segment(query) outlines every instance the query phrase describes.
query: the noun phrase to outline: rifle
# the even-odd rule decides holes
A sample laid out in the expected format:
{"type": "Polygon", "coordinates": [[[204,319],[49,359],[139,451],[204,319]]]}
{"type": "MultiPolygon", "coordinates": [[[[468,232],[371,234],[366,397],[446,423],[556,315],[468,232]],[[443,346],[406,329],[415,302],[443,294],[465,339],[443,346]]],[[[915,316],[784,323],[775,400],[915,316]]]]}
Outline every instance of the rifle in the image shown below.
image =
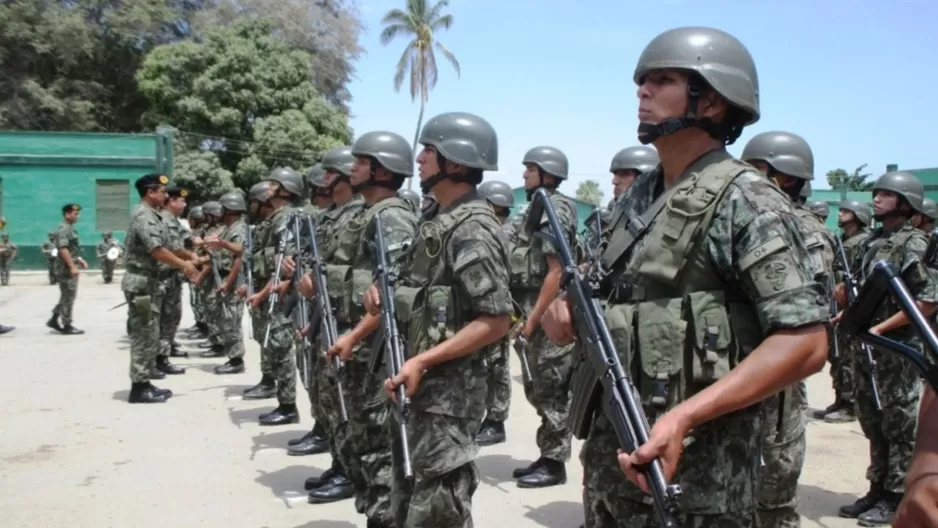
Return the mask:
{"type": "MultiPolygon", "coordinates": [[[[529,383],[533,384],[533,378],[527,356],[528,344],[522,333],[519,332],[514,341],[513,347],[519,357],[522,369],[522,379],[525,384],[529,383]]],[[[516,326],[523,326],[524,319],[521,319],[516,326]]]]}
{"type": "MultiPolygon", "coordinates": [[[[858,287],[850,269],[844,248],[840,237],[834,237],[837,248],[838,256],[844,271],[844,279],[848,300],[848,306],[854,304],[858,294],[858,287]]],[[[861,340],[860,347],[869,368],[869,374],[874,406],[877,411],[882,411],[882,406],[875,375],[877,365],[869,344],[861,340]]]]}
{"type": "MultiPolygon", "coordinates": [[[[620,445],[626,452],[632,452],[648,441],[649,427],[647,418],[635,395],[636,389],[621,364],[599,302],[597,289],[582,276],[573,258],[562,227],[545,189],[538,189],[534,194],[526,230],[551,242],[558,250],[563,269],[561,284],[570,302],[578,341],[583,347],[587,367],[578,369],[579,378],[589,377],[587,396],[581,401],[574,400],[571,404],[569,424],[579,439],[586,436],[597,403],[602,397],[603,410],[613,426],[620,445]],[[545,212],[550,230],[549,235],[536,230],[545,212]]],[[[660,460],[655,459],[641,469],[648,483],[659,522],[663,527],[676,528],[678,524],[674,516],[681,491],[679,486],[667,483],[660,460]]]]}
{"type": "MultiPolygon", "coordinates": [[[[316,288],[317,313],[323,334],[326,349],[332,348],[338,337],[337,326],[328,291],[325,268],[326,264],[319,250],[314,223],[311,216],[306,216],[306,222],[310,238],[309,247],[312,259],[310,272],[315,282],[316,288]]],[[[332,365],[337,381],[337,392],[340,420],[343,424],[348,421],[348,417],[342,384],[340,378],[343,368],[343,364],[337,356],[332,356],[332,365]]]]}
{"type": "MultiPolygon", "coordinates": [[[[377,373],[383,361],[388,378],[394,378],[399,373],[405,361],[404,350],[404,343],[397,324],[394,296],[394,287],[397,277],[389,261],[384,236],[383,224],[379,215],[374,215],[375,227],[374,251],[376,260],[375,278],[379,286],[381,305],[381,331],[371,362],[372,371],[377,373]],[[382,349],[384,354],[376,353],[382,349]]],[[[407,426],[410,409],[410,401],[406,394],[406,387],[402,384],[396,388],[397,401],[396,406],[399,428],[397,433],[401,442],[404,477],[410,479],[413,475],[410,454],[407,426]]]]}
{"type": "Polygon", "coordinates": [[[273,281],[272,290],[269,299],[268,316],[263,343],[263,347],[267,348],[269,341],[270,333],[273,316],[276,306],[279,301],[279,295],[276,290],[281,283],[280,276],[287,241],[286,232],[280,234],[277,247],[275,271],[271,281],[273,281]]]}
{"type": "MultiPolygon", "coordinates": [[[[300,237],[301,227],[299,214],[293,214],[290,220],[296,246],[296,267],[291,282],[299,318],[298,325],[301,329],[305,329],[309,324],[309,308],[305,298],[299,293],[297,289],[299,278],[304,275],[302,260],[300,257],[301,251],[300,242],[300,237]]],[[[301,377],[304,387],[308,389],[310,382],[310,367],[309,354],[312,348],[309,335],[308,333],[303,336],[299,345],[301,350],[300,352],[301,362],[300,368],[301,372],[301,377]]]]}
{"type": "Polygon", "coordinates": [[[247,291],[247,297],[254,295],[253,274],[253,240],[252,227],[247,224],[246,235],[246,243],[241,255],[242,263],[241,268],[244,274],[247,291]]]}
{"type": "Polygon", "coordinates": [[[869,345],[902,355],[913,364],[933,390],[938,391],[938,367],[935,366],[938,361],[938,338],[894,266],[887,261],[881,260],[874,264],[872,273],[868,276],[862,288],[844,312],[840,322],[858,339],[869,345]],[[868,331],[872,318],[886,296],[891,294],[909,319],[910,323],[922,338],[925,352],[929,354],[929,358],[912,346],[881,336],[872,334],[868,331]]]}
{"type": "MultiPolygon", "coordinates": [[[[223,282],[222,278],[221,278],[216,259],[214,253],[208,252],[210,262],[214,281],[214,287],[216,291],[220,288],[223,282]]],[[[223,297],[225,297],[219,293],[219,300],[226,318],[231,318],[232,316],[231,310],[223,297]]]]}

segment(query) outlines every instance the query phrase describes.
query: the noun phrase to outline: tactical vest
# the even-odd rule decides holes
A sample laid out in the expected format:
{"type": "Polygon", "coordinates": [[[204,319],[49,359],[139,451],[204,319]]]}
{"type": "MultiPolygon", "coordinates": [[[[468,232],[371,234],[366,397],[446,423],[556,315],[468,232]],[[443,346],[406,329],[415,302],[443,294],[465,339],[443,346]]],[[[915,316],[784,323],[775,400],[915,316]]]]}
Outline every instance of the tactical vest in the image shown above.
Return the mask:
{"type": "MultiPolygon", "coordinates": [[[[343,222],[341,228],[332,230],[331,252],[326,272],[330,298],[336,314],[336,322],[343,325],[355,325],[365,315],[364,300],[364,292],[374,283],[374,269],[375,265],[371,251],[366,246],[373,241],[374,216],[396,207],[412,214],[409,206],[400,197],[392,196],[382,200],[370,207],[360,210],[343,222]]],[[[395,251],[401,248],[387,247],[387,251],[395,251]]]]}
{"type": "MultiPolygon", "coordinates": [[[[535,243],[533,234],[527,233],[525,229],[520,229],[518,233],[518,242],[512,250],[510,257],[510,285],[513,295],[518,297],[536,295],[540,290],[548,270],[541,243],[535,243]]],[[[576,221],[577,216],[575,207],[569,199],[558,193],[552,193],[550,199],[552,204],[560,218],[572,218],[576,221]]],[[[563,227],[568,230],[565,234],[568,246],[572,248],[577,246],[576,225],[563,227]]],[[[528,217],[532,209],[528,209],[524,217],[523,225],[527,225],[528,217]]]]}
{"type": "Polygon", "coordinates": [[[821,284],[828,290],[832,290],[833,250],[833,239],[822,222],[808,209],[804,205],[794,207],[795,216],[801,221],[804,243],[812,260],[813,279],[821,284]]]}
{"type": "MultiPolygon", "coordinates": [[[[411,357],[424,352],[452,337],[462,328],[478,316],[472,310],[470,300],[460,297],[465,294],[455,284],[452,267],[453,259],[450,243],[451,235],[457,227],[471,217],[476,220],[481,228],[502,240],[499,222],[485,200],[479,199],[465,202],[420,224],[417,239],[407,255],[394,296],[399,324],[409,342],[406,347],[411,357]]],[[[425,373],[418,391],[411,400],[414,407],[421,410],[459,417],[481,418],[485,411],[485,394],[488,371],[484,361],[495,352],[496,343],[474,353],[434,367],[425,373]],[[461,398],[441,398],[439,394],[460,394],[461,398]]],[[[507,248],[501,258],[507,261],[507,248]]]]}
{"type": "Polygon", "coordinates": [[[290,246],[289,240],[291,239],[290,228],[287,224],[287,217],[296,209],[288,204],[278,209],[267,219],[263,222],[264,230],[254,241],[256,249],[255,253],[258,257],[255,264],[255,279],[262,281],[261,288],[272,278],[275,271],[280,237],[287,237],[287,244],[284,255],[291,255],[296,248],[290,246]]]}
{"type": "MultiPolygon", "coordinates": [[[[896,232],[886,234],[881,227],[874,230],[859,252],[864,277],[871,273],[875,263],[880,260],[886,260],[893,264],[900,272],[903,280],[914,296],[923,287],[927,284],[927,271],[921,260],[903,269],[905,255],[909,250],[908,245],[913,242],[924,250],[927,245],[926,235],[906,221],[896,232]]],[[[884,321],[901,310],[898,304],[890,294],[880,306],[873,318],[872,325],[884,321]]],[[[903,341],[916,339],[916,333],[912,325],[907,325],[887,333],[887,337],[903,341]]],[[[919,260],[924,256],[918,251],[919,260]]]]}

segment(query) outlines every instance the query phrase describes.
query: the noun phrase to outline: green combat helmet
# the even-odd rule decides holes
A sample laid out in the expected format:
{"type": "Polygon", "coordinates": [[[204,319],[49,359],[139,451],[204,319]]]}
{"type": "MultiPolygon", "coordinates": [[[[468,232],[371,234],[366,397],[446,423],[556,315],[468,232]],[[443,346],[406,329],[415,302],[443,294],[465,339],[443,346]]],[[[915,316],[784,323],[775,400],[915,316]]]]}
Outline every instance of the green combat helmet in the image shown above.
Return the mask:
{"type": "Polygon", "coordinates": [[[314,188],[323,188],[327,187],[325,177],[325,170],[322,164],[318,163],[311,168],[307,176],[307,181],[311,189],[314,188]]]}
{"type": "Polygon", "coordinates": [[[818,200],[812,200],[806,203],[806,207],[815,215],[823,219],[827,218],[829,214],[829,207],[826,201],[818,200]]]}
{"type": "Polygon", "coordinates": [[[201,220],[204,218],[204,214],[202,206],[196,206],[190,209],[188,217],[194,220],[201,220]]]}
{"type": "MultiPolygon", "coordinates": [[[[746,115],[738,122],[725,124],[722,139],[729,145],[739,136],[743,127],[757,122],[760,116],[758,76],[753,58],[745,46],[732,35],[717,29],[702,27],[685,27],[668,30],[658,35],[645,47],[638,60],[633,76],[634,83],[641,85],[646,74],[654,70],[667,69],[678,69],[696,73],[709,87],[746,115]]],[[[684,116],[671,118],[661,123],[640,123],[639,128],[639,139],[645,145],[663,136],[673,134],[685,128],[704,125],[696,116],[697,103],[701,94],[699,90],[688,90],[688,109],[684,116]]]]}
{"type": "Polygon", "coordinates": [[[839,210],[846,210],[852,212],[859,223],[863,226],[869,226],[873,216],[872,208],[867,204],[858,200],[844,200],[839,206],[839,210]]]}
{"type": "Polygon", "coordinates": [[[523,164],[533,164],[540,168],[544,173],[552,175],[562,181],[568,179],[568,170],[569,166],[567,156],[561,151],[553,147],[545,146],[541,146],[533,148],[526,152],[522,161],[523,164]]]}
{"type": "Polygon", "coordinates": [[[802,187],[799,195],[802,199],[806,199],[810,197],[812,192],[812,187],[810,181],[806,181],[802,187]]]}
{"type": "Polygon", "coordinates": [[[295,196],[303,196],[305,193],[303,178],[291,169],[281,167],[274,169],[266,179],[266,181],[274,181],[280,184],[284,190],[295,196]]]}
{"type": "Polygon", "coordinates": [[[772,131],[756,134],[746,145],[742,154],[741,159],[748,162],[758,160],[765,162],[776,171],[803,180],[810,181],[814,179],[814,159],[812,150],[806,141],[798,135],[781,131],[772,131]]]}
{"type": "Polygon", "coordinates": [[[395,133],[384,131],[373,131],[362,135],[354,144],[351,149],[351,154],[356,157],[360,156],[373,158],[388,171],[394,174],[409,177],[413,176],[413,169],[414,157],[412,148],[406,139],[395,133]]]}
{"type": "Polygon", "coordinates": [[[408,189],[402,189],[398,191],[398,197],[410,204],[412,208],[416,213],[420,208],[421,197],[418,193],[412,190],[408,189]]]}
{"type": "Polygon", "coordinates": [[[249,201],[264,202],[266,201],[269,188],[266,182],[259,182],[251,187],[249,191],[248,196],[249,201]]]}
{"type": "Polygon", "coordinates": [[[656,150],[647,146],[633,146],[620,150],[613,158],[609,169],[612,174],[622,170],[634,170],[642,174],[649,172],[655,168],[660,162],[660,160],[656,150]]]}
{"type": "Polygon", "coordinates": [[[218,217],[222,216],[222,208],[221,204],[217,201],[208,201],[203,204],[202,207],[203,214],[218,217]]]}
{"type": "Polygon", "coordinates": [[[496,132],[488,122],[479,116],[462,112],[451,112],[438,115],[429,120],[422,128],[418,141],[421,145],[432,146],[445,159],[463,166],[484,171],[498,171],[498,144],[496,132]]]}
{"type": "Polygon", "coordinates": [[[888,172],[879,177],[873,187],[874,196],[877,191],[885,191],[894,193],[906,200],[915,212],[923,213],[924,186],[914,175],[904,172],[888,172]]]}
{"type": "Polygon", "coordinates": [[[498,181],[486,181],[479,185],[478,189],[478,193],[492,204],[496,206],[511,209],[514,205],[514,193],[511,187],[506,183],[498,181]]]}
{"type": "Polygon", "coordinates": [[[922,213],[927,217],[933,220],[938,219],[938,204],[932,200],[924,197],[923,202],[923,209],[922,213]]]}
{"type": "Polygon", "coordinates": [[[352,146],[343,146],[331,149],[325,153],[322,159],[321,164],[323,170],[333,170],[337,172],[341,175],[347,177],[351,175],[351,170],[355,159],[351,152],[352,146]]]}
{"type": "Polygon", "coordinates": [[[235,212],[244,212],[247,208],[243,195],[238,190],[224,194],[218,201],[225,210],[235,212]]]}

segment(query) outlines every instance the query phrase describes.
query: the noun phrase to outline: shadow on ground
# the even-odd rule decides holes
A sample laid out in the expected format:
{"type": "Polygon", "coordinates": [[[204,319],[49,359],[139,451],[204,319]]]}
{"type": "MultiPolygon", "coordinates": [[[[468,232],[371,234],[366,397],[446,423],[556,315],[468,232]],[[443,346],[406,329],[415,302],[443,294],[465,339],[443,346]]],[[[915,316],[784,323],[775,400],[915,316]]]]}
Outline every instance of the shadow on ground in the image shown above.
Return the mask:
{"type": "Polygon", "coordinates": [[[516,487],[512,475],[512,471],[516,468],[525,467],[532,462],[516,459],[510,455],[502,454],[492,454],[480,456],[476,458],[475,462],[480,474],[480,479],[482,483],[507,491],[516,487]]]}
{"type": "Polygon", "coordinates": [[[529,508],[524,516],[547,528],[570,528],[579,526],[584,522],[583,507],[581,503],[568,501],[555,501],[536,508],[529,508]]]}
{"type": "Polygon", "coordinates": [[[800,515],[817,523],[822,526],[829,526],[829,523],[825,523],[823,519],[838,518],[838,510],[841,506],[854,503],[866,490],[861,491],[860,494],[840,493],[832,492],[814,485],[798,485],[799,506],[797,510],[800,515]]]}

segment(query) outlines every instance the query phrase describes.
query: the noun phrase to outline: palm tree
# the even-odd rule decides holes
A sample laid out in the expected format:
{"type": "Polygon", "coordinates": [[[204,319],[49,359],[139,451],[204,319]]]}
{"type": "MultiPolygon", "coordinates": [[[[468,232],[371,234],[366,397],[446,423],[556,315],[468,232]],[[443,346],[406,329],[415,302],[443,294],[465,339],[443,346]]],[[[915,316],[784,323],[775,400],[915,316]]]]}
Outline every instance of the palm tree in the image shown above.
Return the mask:
{"type": "MultiPolygon", "coordinates": [[[[451,14],[443,14],[443,10],[449,5],[449,0],[439,0],[429,8],[426,0],[407,0],[406,10],[393,9],[386,13],[382,20],[384,27],[380,35],[381,45],[387,45],[400,35],[410,39],[397,64],[394,80],[395,91],[399,92],[408,73],[410,78],[410,93],[413,101],[420,97],[420,108],[413,146],[415,153],[429,91],[435,87],[437,80],[437,66],[435,50],[440,52],[453,66],[458,76],[460,75],[460,65],[454,54],[434,38],[434,31],[447,30],[452,26],[454,20],[451,14]]],[[[408,189],[412,184],[412,179],[408,180],[408,189]]]]}
{"type": "Polygon", "coordinates": [[[597,182],[593,180],[585,180],[580,183],[576,191],[576,198],[584,202],[590,203],[595,206],[599,206],[604,195],[597,182]]]}

